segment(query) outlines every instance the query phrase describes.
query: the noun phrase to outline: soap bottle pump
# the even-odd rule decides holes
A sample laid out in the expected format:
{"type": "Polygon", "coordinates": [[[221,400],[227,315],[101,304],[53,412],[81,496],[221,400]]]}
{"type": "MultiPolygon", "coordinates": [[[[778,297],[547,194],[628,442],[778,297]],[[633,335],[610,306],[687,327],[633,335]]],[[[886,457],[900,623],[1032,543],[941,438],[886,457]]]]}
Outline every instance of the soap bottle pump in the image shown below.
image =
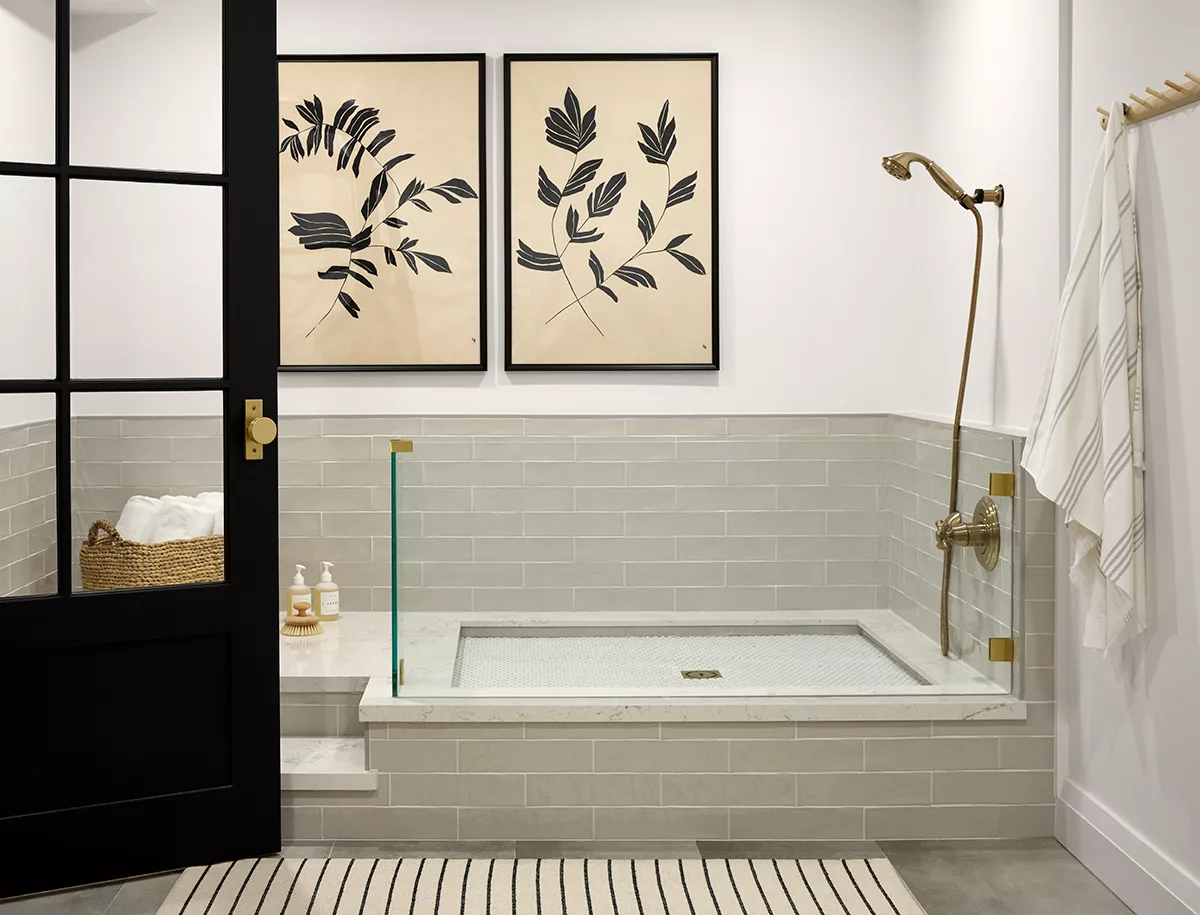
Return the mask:
{"type": "Polygon", "coordinates": [[[332,579],[331,570],[333,563],[328,561],[321,561],[322,570],[319,581],[315,588],[316,596],[316,610],[318,619],[324,621],[337,621],[340,617],[339,587],[332,579]]]}
{"type": "Polygon", "coordinates": [[[293,610],[294,605],[300,601],[308,601],[311,607],[311,591],[304,581],[303,572],[306,567],[296,563],[293,584],[286,589],[286,606],[289,613],[293,610]]]}

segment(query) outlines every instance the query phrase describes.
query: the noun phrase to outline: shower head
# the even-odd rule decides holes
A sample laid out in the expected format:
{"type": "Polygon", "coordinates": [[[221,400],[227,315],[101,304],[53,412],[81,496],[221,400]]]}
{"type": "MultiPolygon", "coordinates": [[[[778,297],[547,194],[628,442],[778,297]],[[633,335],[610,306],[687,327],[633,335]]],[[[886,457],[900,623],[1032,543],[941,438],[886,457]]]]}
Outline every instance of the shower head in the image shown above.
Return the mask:
{"type": "Polygon", "coordinates": [[[974,195],[966,193],[942,168],[929,158],[913,152],[904,152],[889,156],[885,156],[882,161],[883,168],[896,179],[907,181],[912,177],[910,166],[914,161],[924,166],[937,185],[949,196],[965,208],[970,209],[975,203],[992,202],[1001,207],[1003,203],[1003,189],[1001,185],[990,191],[976,190],[974,195]]]}
{"type": "Polygon", "coordinates": [[[917,162],[924,166],[935,182],[946,194],[966,208],[970,208],[973,200],[946,172],[931,159],[913,152],[905,152],[885,157],[882,161],[884,169],[899,180],[909,180],[911,176],[911,163],[917,162]]]}

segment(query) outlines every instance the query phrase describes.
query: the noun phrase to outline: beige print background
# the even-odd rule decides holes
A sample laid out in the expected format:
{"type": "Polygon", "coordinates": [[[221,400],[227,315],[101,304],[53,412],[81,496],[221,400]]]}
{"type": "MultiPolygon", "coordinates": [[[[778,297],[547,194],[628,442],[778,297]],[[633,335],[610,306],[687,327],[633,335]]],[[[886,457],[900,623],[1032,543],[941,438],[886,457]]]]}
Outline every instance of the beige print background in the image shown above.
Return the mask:
{"type": "Polygon", "coordinates": [[[512,61],[511,66],[511,190],[512,249],[508,253],[512,275],[512,361],[516,364],[706,364],[712,362],[711,289],[712,250],[711,65],[708,61],[512,61]],[[561,249],[568,204],[585,216],[587,194],[602,180],[624,170],[628,181],[613,214],[587,223],[605,233],[594,245],[571,244],[563,258],[566,272],[581,295],[596,285],[587,261],[591,249],[610,273],[644,244],[637,226],[638,202],[644,199],[656,220],[662,212],[669,183],[665,166],[649,163],[638,148],[640,121],[654,129],[663,100],[669,99],[678,142],[669,164],[671,184],[697,170],[696,196],[667,210],[648,249],[661,248],[676,235],[692,233],[681,249],[702,261],[708,274],[696,276],[666,253],[648,254],[631,262],[653,274],[659,289],[635,288],[614,277],[605,284],[619,296],[618,304],[597,290],[581,301],[604,334],[600,335],[576,305],[546,324],[548,318],[573,299],[562,272],[537,272],[516,264],[517,239],[539,252],[554,253],[550,232],[552,209],[537,198],[539,165],[559,189],[566,183],[574,155],[546,142],[544,120],[551,106],[562,108],[567,86],[576,92],[583,112],[596,105],[596,139],[582,151],[578,161],[602,157],[603,163],[585,191],[563,199],[554,226],[561,249]]]}
{"type": "MultiPolygon", "coordinates": [[[[283,365],[426,364],[474,364],[480,361],[479,201],[469,199],[454,205],[427,191],[421,196],[433,209],[425,214],[408,202],[396,215],[410,223],[402,229],[377,228],[371,241],[396,247],[405,235],[421,240],[415,249],[446,257],[453,273],[436,273],[421,263],[415,276],[399,255],[397,267],[387,266],[381,248],[372,248],[354,255],[372,260],[379,271],[371,290],[349,278],[345,287],[362,310],[355,320],[339,304],[308,339],[304,337],[335,301],[340,281],[318,280],[316,271],[347,262],[348,252],[339,249],[305,250],[288,230],[294,224],[290,212],[335,212],[348,222],[352,235],[362,228],[361,206],[380,167],[366,155],[357,181],[350,169],[336,171],[336,155],[347,138],[339,133],[332,160],[324,151],[296,162],[285,152],[280,158],[281,357],[283,365]]],[[[380,110],[380,124],[367,133],[368,142],[379,129],[395,129],[396,137],[378,153],[381,162],[405,152],[415,157],[392,168],[388,194],[370,218],[377,223],[395,207],[399,193],[413,176],[432,186],[454,177],[464,179],[479,194],[478,63],[474,61],[431,62],[286,62],[279,64],[281,115],[305,127],[294,106],[317,92],[329,121],[346,98],[380,110]]],[[[280,124],[280,141],[292,131],[280,124]]]]}

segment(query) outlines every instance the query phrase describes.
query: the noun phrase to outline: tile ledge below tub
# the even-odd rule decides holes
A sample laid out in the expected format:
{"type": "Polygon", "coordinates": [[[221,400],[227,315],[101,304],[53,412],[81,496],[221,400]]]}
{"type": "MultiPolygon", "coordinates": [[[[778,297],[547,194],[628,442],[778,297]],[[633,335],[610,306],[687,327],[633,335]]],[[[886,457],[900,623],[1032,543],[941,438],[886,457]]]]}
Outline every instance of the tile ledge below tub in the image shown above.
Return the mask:
{"type": "Polygon", "coordinates": [[[731,722],[744,721],[849,721],[874,722],[909,721],[1024,720],[1027,716],[1026,702],[1011,696],[752,697],[636,697],[518,698],[498,696],[463,698],[392,698],[389,676],[372,676],[359,707],[359,719],[367,723],[398,722],[554,722],[683,721],[731,722]]]}

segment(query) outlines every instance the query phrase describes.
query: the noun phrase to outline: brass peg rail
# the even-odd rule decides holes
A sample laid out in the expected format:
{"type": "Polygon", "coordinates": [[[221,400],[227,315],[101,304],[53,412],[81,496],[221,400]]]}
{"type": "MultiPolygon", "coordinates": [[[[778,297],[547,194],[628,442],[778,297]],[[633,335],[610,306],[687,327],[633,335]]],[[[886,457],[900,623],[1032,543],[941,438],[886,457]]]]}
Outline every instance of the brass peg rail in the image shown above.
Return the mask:
{"type": "MultiPolygon", "coordinates": [[[[1123,103],[1124,119],[1129,123],[1138,123],[1196,103],[1200,103],[1200,77],[1190,71],[1185,71],[1185,76],[1188,82],[1182,85],[1171,80],[1165,80],[1166,92],[1150,87],[1145,88],[1150,98],[1143,98],[1133,93],[1129,96],[1135,104],[1123,103]]],[[[1101,127],[1107,129],[1110,111],[1097,107],[1097,112],[1102,115],[1101,127]]]]}

